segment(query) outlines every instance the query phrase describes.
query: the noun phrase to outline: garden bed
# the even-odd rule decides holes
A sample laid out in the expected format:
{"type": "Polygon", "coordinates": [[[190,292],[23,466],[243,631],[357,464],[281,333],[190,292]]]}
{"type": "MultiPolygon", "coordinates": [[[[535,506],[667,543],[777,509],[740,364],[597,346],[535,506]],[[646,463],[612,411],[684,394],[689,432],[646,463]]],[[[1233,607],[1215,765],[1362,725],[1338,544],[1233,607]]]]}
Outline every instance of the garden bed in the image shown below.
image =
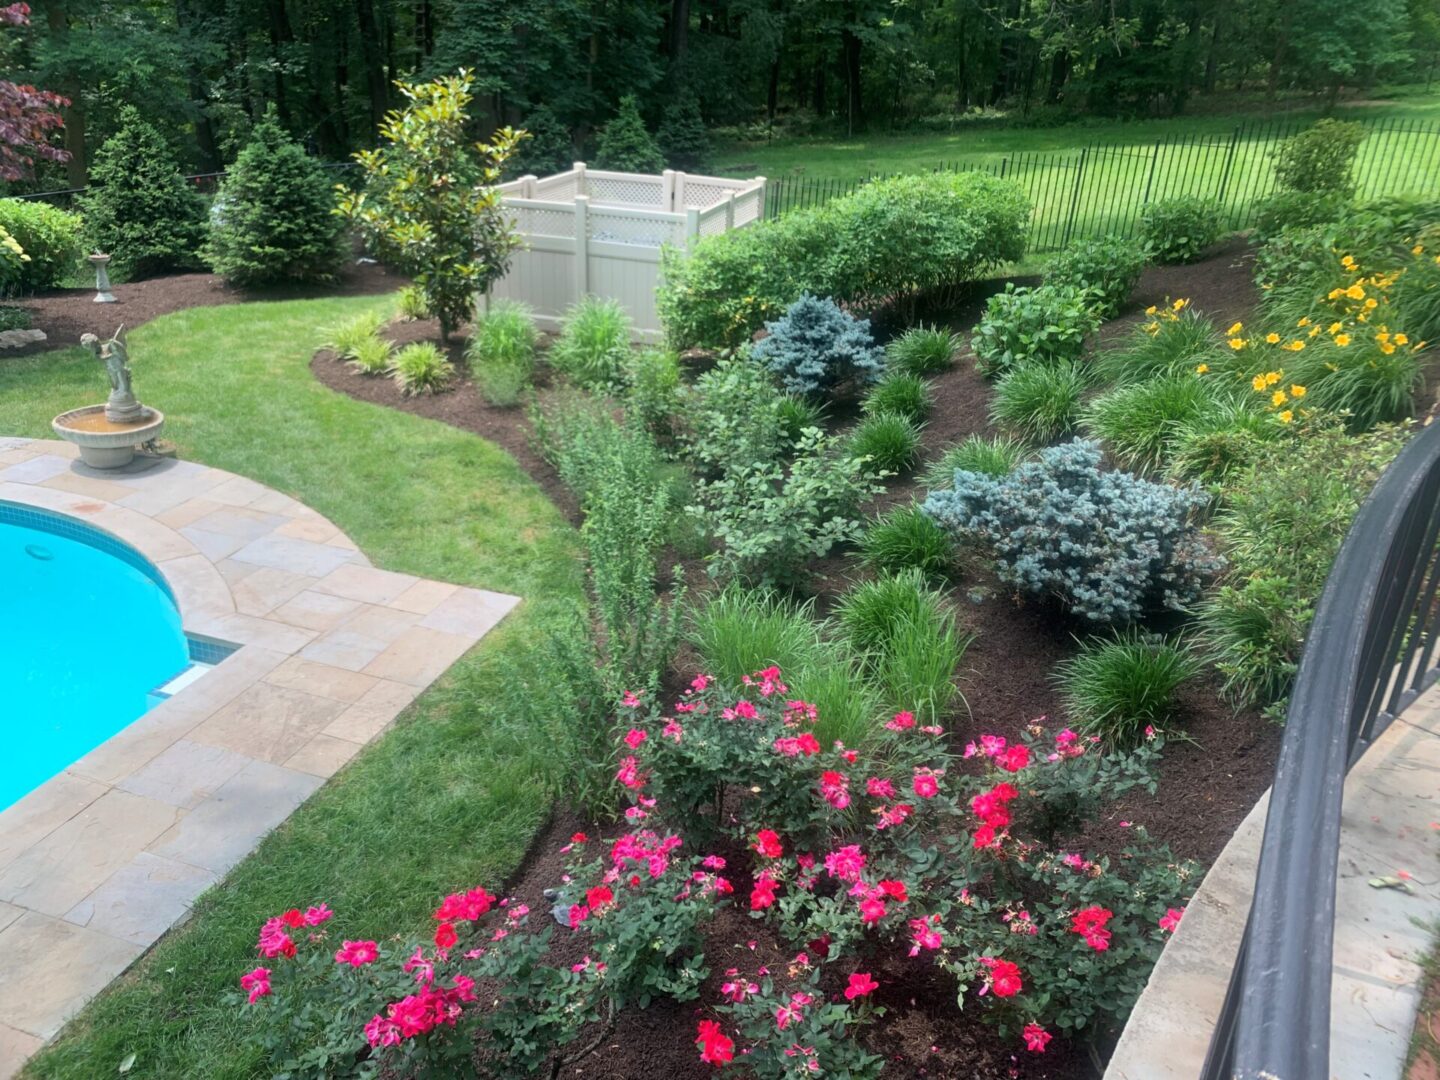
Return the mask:
{"type": "MultiPolygon", "coordinates": [[[[1155,797],[1135,792],[1107,808],[1084,836],[1066,838],[1075,848],[1114,855],[1132,841],[1131,818],[1184,857],[1210,862],[1271,780],[1279,731],[1253,711],[1235,712],[1221,701],[1215,682],[1202,679],[1184,691],[1178,726],[1185,736],[1168,742],[1155,797]]],[[[976,635],[962,666],[963,703],[944,720],[955,749],[989,731],[1013,739],[1034,718],[1060,715],[1059,698],[1050,680],[1056,664],[1076,653],[1076,639],[1091,629],[1051,605],[1017,600],[981,569],[970,569],[950,589],[962,628],[976,635]]],[[[874,1031],[873,1049],[892,1061],[887,1076],[1094,1077],[1095,1067],[1081,1047],[1054,1043],[1045,1055],[1013,1055],[1013,1044],[996,1039],[977,1011],[955,1012],[953,984],[930,965],[901,963],[880,975],[892,1021],[874,1031]]],[[[442,394],[403,398],[391,380],[359,375],[322,350],[310,364],[319,381],[344,393],[473,431],[509,450],[572,522],[581,521],[576,499],[534,447],[525,411],[488,406],[466,377],[442,394]]],[[[623,1013],[613,1034],[570,1075],[593,1077],[701,1076],[709,1070],[696,1059],[692,1038],[696,1006],[663,1002],[623,1013]]],[[[1220,323],[1249,318],[1257,300],[1247,246],[1236,241],[1194,266],[1149,268],[1124,315],[1101,328],[1102,341],[1124,333],[1144,307],[1182,296],[1220,323]]],[[[966,435],[993,433],[987,415],[993,386],[979,375],[968,353],[930,382],[936,401],[923,441],[926,461],[966,435]]],[[[750,922],[741,910],[725,909],[707,931],[707,958],[717,972],[739,961],[724,952],[755,935],[754,956],[771,965],[787,959],[768,924],[750,922]]],[[[578,823],[561,813],[532,847],[532,857],[507,890],[542,911],[541,890],[556,884],[565,860],[556,850],[578,823]]],[[[814,563],[807,585],[822,613],[864,570],[845,552],[814,563]]],[[[1004,285],[992,280],[976,287],[961,307],[925,316],[965,332],[976,322],[987,295],[1004,285]]],[[[922,493],[917,471],[891,480],[869,511],[907,503],[922,493]]],[[[438,338],[433,320],[393,323],[385,334],[397,344],[438,338]]],[[[578,961],[581,940],[561,937],[555,960],[578,961]]],[[[692,590],[706,582],[699,560],[681,560],[692,590]]],[[[683,657],[667,683],[680,687],[694,673],[683,657]]],[[[464,372],[462,340],[448,349],[458,371],[464,372]]],[[[552,390],[543,381],[536,387],[542,398],[552,390]]],[[[750,882],[737,877],[736,888],[749,890],[750,882]]]]}

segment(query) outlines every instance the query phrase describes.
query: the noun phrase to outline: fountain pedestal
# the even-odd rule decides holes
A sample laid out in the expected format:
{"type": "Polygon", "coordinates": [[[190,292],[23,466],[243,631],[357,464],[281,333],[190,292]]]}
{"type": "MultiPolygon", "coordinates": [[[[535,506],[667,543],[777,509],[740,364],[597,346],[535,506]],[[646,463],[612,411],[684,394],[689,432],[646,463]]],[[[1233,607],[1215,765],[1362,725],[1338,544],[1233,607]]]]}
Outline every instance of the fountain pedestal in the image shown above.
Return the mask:
{"type": "Polygon", "coordinates": [[[159,437],[164,427],[165,416],[157,410],[141,406],[142,416],[134,421],[118,422],[106,419],[106,404],[97,404],[62,413],[52,420],[52,430],[60,437],[78,446],[82,462],[96,469],[111,469],[124,467],[133,461],[137,447],[159,437]]]}

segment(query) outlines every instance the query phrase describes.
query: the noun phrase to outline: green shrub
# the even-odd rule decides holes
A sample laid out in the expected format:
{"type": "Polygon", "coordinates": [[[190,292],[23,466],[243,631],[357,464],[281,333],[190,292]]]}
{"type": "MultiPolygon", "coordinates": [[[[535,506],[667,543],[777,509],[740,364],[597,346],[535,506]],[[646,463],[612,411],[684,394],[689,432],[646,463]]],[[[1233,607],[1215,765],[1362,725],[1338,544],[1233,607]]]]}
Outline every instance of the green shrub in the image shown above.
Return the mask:
{"type": "Polygon", "coordinates": [[[436,345],[428,343],[414,343],[401,349],[395,354],[391,367],[394,379],[403,394],[407,396],[438,392],[446,387],[452,375],[452,368],[450,362],[436,345]]]}
{"type": "Polygon", "coordinates": [[[892,373],[887,375],[868,392],[862,403],[862,411],[867,414],[888,412],[906,416],[918,422],[927,417],[934,404],[933,397],[925,380],[917,376],[903,373],[892,373]]]}
{"type": "Polygon", "coordinates": [[[699,654],[704,670],[725,686],[739,686],[743,677],[769,666],[778,665],[788,680],[811,663],[823,648],[813,616],[813,600],[798,605],[765,589],[748,589],[733,583],[718,591],[691,614],[689,638],[699,654]]]}
{"type": "Polygon", "coordinates": [[[1413,415],[1416,395],[1423,381],[1422,354],[1413,341],[1401,347],[1382,342],[1371,334],[1368,327],[1355,326],[1352,343],[1342,348],[1326,334],[1318,335],[1303,352],[1292,354],[1284,370],[1286,383],[1305,386],[1307,406],[1346,415],[1353,430],[1367,430],[1382,422],[1401,420],[1413,415]]]}
{"type": "Polygon", "coordinates": [[[697,346],[739,347],[805,292],[829,296],[842,303],[871,308],[920,293],[948,295],[989,268],[1022,256],[1030,208],[1019,185],[980,173],[936,173],[879,180],[819,208],[798,211],[700,241],[691,255],[670,250],[663,259],[663,282],[656,299],[671,346],[681,349],[697,346]]]}
{"type": "Polygon", "coordinates": [[[1044,284],[1060,288],[1084,290],[1089,295],[1091,304],[1102,319],[1111,319],[1117,316],[1139,281],[1147,260],[1144,247],[1132,238],[1108,236],[1098,239],[1077,241],[1051,260],[1045,272],[1044,284]]]}
{"type": "Polygon", "coordinates": [[[272,112],[256,125],[248,142],[227,171],[211,209],[209,237],[202,254],[212,269],[234,285],[246,286],[330,280],[342,259],[341,238],[343,222],[334,212],[336,200],[331,181],[320,164],[284,132],[272,112]]]}
{"type": "Polygon", "coordinates": [[[397,309],[400,317],[408,321],[417,321],[427,319],[430,313],[427,308],[423,291],[414,285],[405,285],[397,291],[397,309]]]}
{"type": "Polygon", "coordinates": [[[951,541],[933,520],[913,505],[896,508],[877,518],[868,526],[859,543],[861,558],[868,565],[881,570],[895,572],[913,568],[930,577],[945,577],[953,567],[954,555],[951,541]]]}
{"type": "Polygon", "coordinates": [[[1266,445],[1284,436],[1285,428],[1276,423],[1273,416],[1237,402],[1219,404],[1202,412],[1179,426],[1170,445],[1167,478],[1182,483],[1196,481],[1209,485],[1222,484],[1238,471],[1254,463],[1266,445]]]}
{"type": "Polygon", "coordinates": [[[471,377],[482,398],[490,405],[501,408],[511,408],[518,404],[531,384],[531,377],[523,368],[513,365],[482,364],[471,366],[471,377]]]}
{"type": "Polygon", "coordinates": [[[1139,235],[1150,257],[1159,262],[1168,264],[1193,262],[1201,258],[1224,234],[1224,209],[1217,201],[1188,196],[1174,198],[1148,204],[1142,209],[1139,225],[1139,235]]]}
{"type": "Polygon", "coordinates": [[[766,324],[768,335],[751,349],[751,358],[769,368],[788,392],[800,394],[834,393],[857,384],[863,385],[877,380],[884,371],[883,352],[873,341],[868,320],[854,318],[833,301],[806,293],[790,305],[781,319],[766,324]]]}
{"type": "Polygon", "coordinates": [[[857,426],[849,439],[849,452],[854,457],[868,459],[864,467],[871,474],[904,472],[915,463],[919,450],[920,426],[908,417],[897,413],[882,412],[869,414],[857,426]]]}
{"type": "Polygon", "coordinates": [[[1347,434],[1339,424],[1321,421],[1298,437],[1268,444],[1249,467],[1239,471],[1227,485],[1225,502],[1212,527],[1230,558],[1231,567],[1199,614],[1203,642],[1224,678],[1226,694],[1239,703],[1264,707],[1281,702],[1288,695],[1314,609],[1337,552],[1354,516],[1380,474],[1403,446],[1408,436],[1404,428],[1384,427],[1359,435],[1347,434]]]}
{"type": "Polygon", "coordinates": [[[366,312],[342,321],[324,331],[325,338],[320,347],[334,351],[336,359],[352,359],[356,349],[364,342],[375,338],[383,324],[383,320],[377,312],[366,312]]]}
{"type": "Polygon", "coordinates": [[[702,172],[708,167],[713,150],[708,132],[703,121],[698,102],[693,93],[683,91],[674,97],[665,111],[657,133],[657,140],[665,160],[671,168],[689,172],[702,172]]]}
{"type": "Polygon", "coordinates": [[[1195,372],[1202,365],[1220,372],[1231,363],[1230,351],[1210,320],[1190,307],[1186,301],[1180,301],[1183,306],[1177,314],[1172,304],[1147,310],[1148,321],[1137,325],[1123,344],[1101,351],[1096,357],[1093,365],[1096,376],[1101,382],[1125,385],[1161,377],[1174,377],[1195,372]]]}
{"type": "Polygon", "coordinates": [[[19,242],[4,228],[0,226],[0,295],[7,295],[14,288],[29,260],[19,242]]]}
{"type": "Polygon", "coordinates": [[[960,335],[938,327],[916,326],[891,341],[886,347],[887,370],[917,376],[937,374],[948,369],[963,344],[960,335]]]}
{"type": "Polygon", "coordinates": [[[1267,243],[1285,230],[1291,228],[1305,228],[1332,223],[1344,217],[1350,207],[1349,198],[1339,193],[1280,191],[1257,201],[1255,208],[1256,217],[1253,238],[1258,243],[1267,243]]]}
{"type": "Polygon", "coordinates": [[[17,271],[8,281],[0,274],[0,286],[10,293],[25,294],[57,287],[80,266],[82,222],[80,217],[37,200],[0,199],[0,234],[9,233],[28,258],[18,264],[17,271]]]}
{"type": "Polygon", "coordinates": [[[383,339],[373,336],[358,341],[349,352],[349,365],[364,375],[381,375],[389,372],[394,361],[392,343],[383,339]]]}
{"type": "Polygon", "coordinates": [[[1324,118],[1317,121],[1310,127],[1284,140],[1274,152],[1276,185],[1280,190],[1321,196],[1330,195],[1348,198],[1354,195],[1353,168],[1360,144],[1365,136],[1365,128],[1361,123],[1324,118]]]}
{"type": "Polygon", "coordinates": [[[632,352],[624,364],[624,405],[627,414],[657,436],[668,437],[673,434],[672,422],[680,407],[680,369],[678,355],[666,349],[648,348],[632,352]]]}
{"type": "Polygon", "coordinates": [[[502,299],[491,302],[489,308],[474,326],[467,347],[466,358],[474,381],[482,397],[490,404],[501,408],[516,405],[532,380],[538,334],[530,308],[518,302],[502,299]]]}
{"type": "Polygon", "coordinates": [[[837,601],[835,618],[846,639],[857,652],[875,658],[883,656],[888,650],[901,624],[907,621],[938,624],[947,612],[943,591],[933,587],[919,570],[907,570],[895,573],[882,573],[872,580],[855,584],[837,601]]]}
{"type": "Polygon", "coordinates": [[[1054,362],[1078,360],[1083,354],[1086,337],[1099,326],[1099,318],[1081,288],[1044,285],[1035,288],[1019,287],[1007,282],[1005,291],[990,296],[984,314],[972,333],[971,347],[977,358],[977,368],[987,376],[1001,375],[1023,361],[1054,362]]]}
{"type": "Polygon", "coordinates": [[[1034,595],[1054,595],[1078,615],[1096,622],[1131,622],[1160,606],[1181,611],[1200,596],[1206,577],[1224,564],[1212,555],[1199,533],[1198,516],[1209,501],[1202,493],[1150,482],[1124,472],[1100,470],[1100,448],[1093,442],[1078,441],[1042,450],[1036,460],[1023,463],[1005,477],[995,478],[976,473],[959,473],[953,490],[931,491],[922,508],[943,528],[963,540],[988,546],[995,554],[998,579],[1034,595]]]}
{"type": "Polygon", "coordinates": [[[660,173],[665,167],[664,156],[656,142],[647,130],[639,111],[638,101],[632,93],[621,98],[616,115],[601,127],[597,137],[595,163],[599,169],[638,173],[660,173]]]}
{"type": "Polygon", "coordinates": [[[921,481],[929,490],[951,488],[957,469],[991,476],[1005,476],[1025,457],[1026,449],[1024,443],[1002,436],[985,437],[971,434],[962,442],[948,447],[937,460],[928,467],[921,481]]]}
{"type": "Polygon", "coordinates": [[[1103,441],[1114,460],[1128,469],[1143,472],[1157,471],[1166,463],[1183,426],[1216,407],[1214,381],[1209,376],[1190,374],[1163,376],[1117,388],[1091,402],[1084,414],[1084,426],[1089,434],[1103,441]]]}
{"type": "Polygon", "coordinates": [[[990,416],[994,423],[1034,443],[1048,443],[1072,432],[1078,424],[1082,396],[1087,384],[1087,374],[1080,363],[1033,360],[1016,365],[997,382],[990,416]]]}
{"type": "Polygon", "coordinates": [[[1433,226],[1415,237],[1416,242],[1391,295],[1392,303],[1398,314],[1396,322],[1413,340],[1434,343],[1440,340],[1440,226],[1433,226]]]}
{"type": "Polygon", "coordinates": [[[89,186],[79,199],[87,245],[110,254],[118,273],[139,276],[197,267],[205,228],[203,203],[184,179],[172,150],[156,128],[143,120],[133,105],[121,108],[119,130],[99,148],[89,171],[89,186]]]}
{"type": "Polygon", "coordinates": [[[1203,665],[1187,648],[1162,638],[1131,631],[1112,638],[1092,638],[1082,643],[1079,654],[1059,664],[1054,675],[1071,723],[1081,734],[1099,736],[1103,745],[1116,748],[1134,747],[1146,739],[1147,728],[1164,728],[1178,709],[1177,693],[1181,686],[1199,673],[1203,665]]]}
{"type": "Polygon", "coordinates": [[[514,153],[505,164],[505,175],[511,179],[530,174],[542,177],[570,170],[575,160],[575,149],[571,134],[549,107],[542,103],[531,110],[522,120],[521,129],[528,135],[517,146],[514,153]]]}
{"type": "Polygon", "coordinates": [[[622,385],[625,363],[629,360],[631,320],[619,301],[588,296],[569,309],[562,322],[560,334],[549,350],[548,359],[551,366],[581,387],[602,390],[622,385]]]}
{"type": "Polygon", "coordinates": [[[791,443],[797,442],[804,430],[811,428],[819,428],[823,423],[825,408],[823,404],[808,398],[792,394],[784,394],[779,399],[779,415],[782,431],[786,439],[791,443]]]}
{"type": "Polygon", "coordinates": [[[29,329],[32,321],[29,311],[22,308],[0,304],[0,332],[15,330],[29,329]]]}
{"type": "Polygon", "coordinates": [[[729,474],[762,463],[777,463],[782,459],[788,443],[794,441],[787,429],[787,415],[795,410],[792,400],[781,395],[767,370],[743,356],[724,359],[698,378],[686,396],[684,442],[697,472],[706,477],[729,474]]]}

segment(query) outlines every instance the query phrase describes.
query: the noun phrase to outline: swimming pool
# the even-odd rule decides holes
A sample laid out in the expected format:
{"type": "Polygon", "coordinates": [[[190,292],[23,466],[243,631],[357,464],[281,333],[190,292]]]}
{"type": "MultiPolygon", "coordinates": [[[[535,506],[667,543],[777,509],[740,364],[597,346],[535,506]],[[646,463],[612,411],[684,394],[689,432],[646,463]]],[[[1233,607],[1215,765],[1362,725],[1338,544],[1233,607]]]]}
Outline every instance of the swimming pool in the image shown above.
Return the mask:
{"type": "Polygon", "coordinates": [[[173,595],[158,570],[127,544],[68,517],[0,501],[0,694],[0,734],[4,739],[7,760],[0,772],[0,809],[5,808],[134,721],[164,696],[159,689],[190,667],[190,650],[173,595]]]}

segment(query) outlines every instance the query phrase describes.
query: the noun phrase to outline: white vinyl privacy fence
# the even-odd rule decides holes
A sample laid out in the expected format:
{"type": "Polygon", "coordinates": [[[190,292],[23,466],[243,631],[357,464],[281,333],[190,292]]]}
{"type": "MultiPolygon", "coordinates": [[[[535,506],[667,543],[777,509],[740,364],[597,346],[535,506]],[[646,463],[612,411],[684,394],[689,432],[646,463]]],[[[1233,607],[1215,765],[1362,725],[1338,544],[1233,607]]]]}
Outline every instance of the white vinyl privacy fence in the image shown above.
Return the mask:
{"type": "Polygon", "coordinates": [[[504,203],[523,241],[512,257],[510,269],[485,299],[510,298],[531,306],[542,329],[555,329],[566,309],[586,295],[617,299],[633,319],[636,338],[656,341],[662,334],[655,301],[663,246],[687,250],[700,238],[745,226],[764,217],[765,178],[743,180],[693,175],[670,170],[654,175],[593,170],[578,162],[570,171],[544,178],[525,176],[500,186],[504,203]]]}

